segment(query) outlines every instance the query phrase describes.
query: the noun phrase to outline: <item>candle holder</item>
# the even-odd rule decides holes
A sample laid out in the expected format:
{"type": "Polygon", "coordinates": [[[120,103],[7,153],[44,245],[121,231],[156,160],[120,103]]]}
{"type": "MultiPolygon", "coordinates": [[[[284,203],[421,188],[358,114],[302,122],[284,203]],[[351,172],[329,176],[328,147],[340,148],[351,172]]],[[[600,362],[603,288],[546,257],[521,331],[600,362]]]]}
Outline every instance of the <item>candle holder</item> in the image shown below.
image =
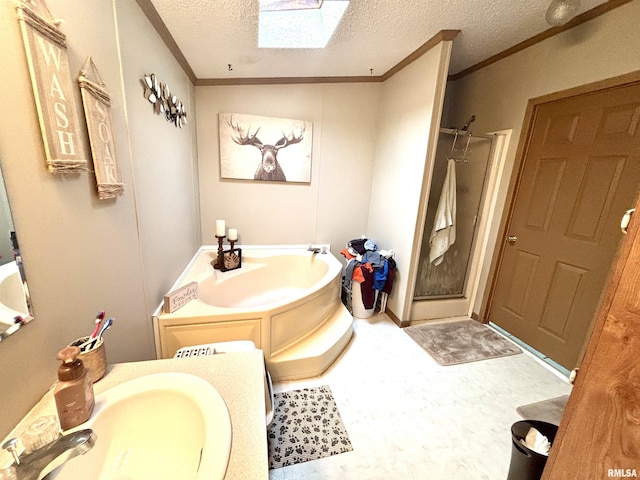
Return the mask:
{"type": "Polygon", "coordinates": [[[224,272],[236,269],[241,267],[241,261],[242,251],[240,248],[236,249],[235,244],[238,240],[230,240],[230,250],[224,250],[223,246],[223,242],[226,236],[220,236],[216,235],[218,242],[217,258],[211,261],[211,265],[217,270],[224,272]]]}
{"type": "Polygon", "coordinates": [[[215,270],[216,269],[223,270],[224,268],[224,258],[223,241],[226,236],[221,236],[215,235],[218,240],[218,251],[217,258],[215,262],[216,263],[212,262],[212,264],[215,270]]]}

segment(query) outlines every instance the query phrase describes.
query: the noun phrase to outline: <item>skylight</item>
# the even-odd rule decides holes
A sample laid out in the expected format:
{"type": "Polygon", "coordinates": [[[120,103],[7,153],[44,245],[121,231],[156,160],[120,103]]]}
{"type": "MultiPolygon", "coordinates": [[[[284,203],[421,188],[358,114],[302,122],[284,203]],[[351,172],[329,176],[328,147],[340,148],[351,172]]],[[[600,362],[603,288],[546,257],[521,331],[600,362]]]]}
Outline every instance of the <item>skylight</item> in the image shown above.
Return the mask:
{"type": "Polygon", "coordinates": [[[259,48],[323,48],[327,45],[342,17],[349,3],[349,0],[260,0],[259,25],[259,35],[258,44],[259,48]]]}
{"type": "Polygon", "coordinates": [[[317,9],[322,6],[323,0],[260,0],[260,11],[281,11],[290,10],[313,9],[317,9]]]}

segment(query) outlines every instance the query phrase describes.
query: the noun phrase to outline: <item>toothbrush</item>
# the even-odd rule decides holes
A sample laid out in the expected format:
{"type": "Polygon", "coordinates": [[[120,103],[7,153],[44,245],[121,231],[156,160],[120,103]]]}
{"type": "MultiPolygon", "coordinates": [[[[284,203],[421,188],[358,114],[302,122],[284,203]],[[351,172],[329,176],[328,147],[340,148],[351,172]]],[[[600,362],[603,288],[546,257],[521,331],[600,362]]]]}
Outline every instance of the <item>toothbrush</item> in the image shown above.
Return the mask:
{"type": "Polygon", "coordinates": [[[86,342],[83,346],[88,346],[83,351],[93,350],[102,338],[105,331],[112,326],[114,319],[111,317],[102,324],[99,334],[94,338],[86,342]]]}
{"type": "Polygon", "coordinates": [[[95,322],[96,326],[93,331],[90,337],[90,339],[94,339],[97,337],[98,333],[100,330],[102,321],[104,320],[105,315],[105,311],[101,310],[96,316],[95,322]]]}
{"type": "Polygon", "coordinates": [[[102,338],[103,335],[105,331],[113,325],[114,319],[115,318],[111,317],[105,321],[98,335],[97,339],[98,343],[102,338]]]}

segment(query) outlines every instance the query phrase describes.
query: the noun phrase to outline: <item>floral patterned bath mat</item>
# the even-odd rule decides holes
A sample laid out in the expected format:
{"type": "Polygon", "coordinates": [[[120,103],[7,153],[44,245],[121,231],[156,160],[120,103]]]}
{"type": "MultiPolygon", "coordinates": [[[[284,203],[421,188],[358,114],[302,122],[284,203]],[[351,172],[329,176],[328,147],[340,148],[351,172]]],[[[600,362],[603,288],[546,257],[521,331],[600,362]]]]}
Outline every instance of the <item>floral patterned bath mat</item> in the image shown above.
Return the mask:
{"type": "Polygon", "coordinates": [[[290,391],[275,394],[275,404],[273,421],[268,429],[269,468],[273,469],[352,451],[352,447],[331,391],[327,385],[318,387],[290,391]]]}

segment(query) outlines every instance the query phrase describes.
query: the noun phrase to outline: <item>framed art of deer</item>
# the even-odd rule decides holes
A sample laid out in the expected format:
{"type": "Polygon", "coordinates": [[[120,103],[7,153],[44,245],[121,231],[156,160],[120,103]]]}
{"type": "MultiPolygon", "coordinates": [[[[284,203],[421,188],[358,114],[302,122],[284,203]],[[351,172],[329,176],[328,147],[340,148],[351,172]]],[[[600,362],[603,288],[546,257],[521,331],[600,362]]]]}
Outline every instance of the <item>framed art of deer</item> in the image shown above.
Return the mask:
{"type": "Polygon", "coordinates": [[[303,183],[309,183],[311,174],[312,134],[312,123],[307,121],[231,113],[219,113],[219,133],[221,178],[246,180],[303,183]]]}

